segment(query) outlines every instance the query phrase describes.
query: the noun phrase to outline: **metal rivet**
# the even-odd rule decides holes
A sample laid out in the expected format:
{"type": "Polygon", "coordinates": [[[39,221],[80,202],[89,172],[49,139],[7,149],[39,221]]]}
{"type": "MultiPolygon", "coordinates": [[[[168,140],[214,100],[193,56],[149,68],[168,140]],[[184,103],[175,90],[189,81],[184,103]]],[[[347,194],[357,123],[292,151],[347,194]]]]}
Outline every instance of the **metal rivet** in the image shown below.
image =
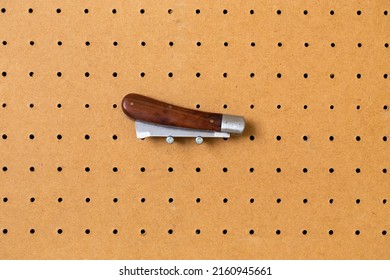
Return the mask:
{"type": "Polygon", "coordinates": [[[168,144],[172,144],[174,142],[174,138],[172,136],[168,136],[166,139],[166,141],[168,144]]]}
{"type": "Polygon", "coordinates": [[[210,119],[210,123],[214,123],[214,120],[212,119],[210,119]]]}
{"type": "Polygon", "coordinates": [[[135,104],[132,102],[129,104],[132,106],[135,104]]]}
{"type": "Polygon", "coordinates": [[[201,136],[197,136],[195,139],[195,142],[200,145],[201,144],[203,143],[203,138],[201,136]]]}

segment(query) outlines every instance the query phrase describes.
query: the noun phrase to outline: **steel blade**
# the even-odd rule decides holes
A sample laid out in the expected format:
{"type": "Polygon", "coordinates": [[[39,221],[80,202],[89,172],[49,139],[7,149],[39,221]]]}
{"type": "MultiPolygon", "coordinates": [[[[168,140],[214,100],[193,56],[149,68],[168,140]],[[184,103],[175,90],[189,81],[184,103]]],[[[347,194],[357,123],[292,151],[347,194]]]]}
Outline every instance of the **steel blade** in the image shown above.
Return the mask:
{"type": "Polygon", "coordinates": [[[230,134],[229,133],[199,130],[183,128],[168,126],[158,125],[146,122],[141,121],[137,120],[135,122],[137,138],[156,137],[166,137],[170,136],[175,137],[196,137],[198,136],[206,138],[229,138],[230,134]]]}

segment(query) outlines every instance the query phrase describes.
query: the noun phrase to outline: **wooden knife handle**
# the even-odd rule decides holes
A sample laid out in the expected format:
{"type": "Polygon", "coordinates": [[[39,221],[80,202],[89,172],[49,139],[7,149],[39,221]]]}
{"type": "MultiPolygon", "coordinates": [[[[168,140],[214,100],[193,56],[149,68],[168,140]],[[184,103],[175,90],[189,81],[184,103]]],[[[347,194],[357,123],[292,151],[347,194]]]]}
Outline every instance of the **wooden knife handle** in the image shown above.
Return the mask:
{"type": "Polygon", "coordinates": [[[124,96],[122,103],[122,109],[126,115],[133,119],[163,125],[172,126],[202,130],[208,130],[221,132],[222,114],[204,112],[180,107],[153,99],[139,94],[132,93],[124,96]]]}

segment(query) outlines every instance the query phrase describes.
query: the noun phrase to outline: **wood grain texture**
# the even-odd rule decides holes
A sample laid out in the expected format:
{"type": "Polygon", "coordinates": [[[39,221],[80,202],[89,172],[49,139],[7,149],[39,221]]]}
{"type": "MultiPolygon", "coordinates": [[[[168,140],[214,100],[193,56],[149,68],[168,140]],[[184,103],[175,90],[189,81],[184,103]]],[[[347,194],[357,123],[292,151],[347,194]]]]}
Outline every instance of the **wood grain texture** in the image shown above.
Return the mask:
{"type": "Polygon", "coordinates": [[[204,130],[221,131],[222,114],[198,111],[177,106],[156,100],[139,94],[132,93],[124,96],[122,103],[122,109],[126,115],[135,120],[139,120],[163,125],[172,126],[195,129],[204,130]]]}

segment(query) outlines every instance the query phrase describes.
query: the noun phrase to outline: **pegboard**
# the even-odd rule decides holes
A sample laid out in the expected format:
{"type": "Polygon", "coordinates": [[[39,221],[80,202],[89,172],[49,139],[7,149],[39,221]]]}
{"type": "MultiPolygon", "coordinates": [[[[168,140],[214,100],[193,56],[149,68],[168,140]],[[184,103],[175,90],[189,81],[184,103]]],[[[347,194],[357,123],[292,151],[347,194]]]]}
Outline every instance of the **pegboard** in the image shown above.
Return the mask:
{"type": "Polygon", "coordinates": [[[389,34],[390,6],[388,1],[200,1],[48,1],[0,1],[0,249],[2,259],[238,259],[377,259],[390,257],[389,121],[389,34]],[[120,109],[121,98],[131,91],[177,105],[207,111],[243,115],[248,123],[244,135],[227,140],[209,139],[197,146],[193,139],[179,139],[172,145],[167,145],[164,139],[136,139],[134,124],[120,109]]]}

